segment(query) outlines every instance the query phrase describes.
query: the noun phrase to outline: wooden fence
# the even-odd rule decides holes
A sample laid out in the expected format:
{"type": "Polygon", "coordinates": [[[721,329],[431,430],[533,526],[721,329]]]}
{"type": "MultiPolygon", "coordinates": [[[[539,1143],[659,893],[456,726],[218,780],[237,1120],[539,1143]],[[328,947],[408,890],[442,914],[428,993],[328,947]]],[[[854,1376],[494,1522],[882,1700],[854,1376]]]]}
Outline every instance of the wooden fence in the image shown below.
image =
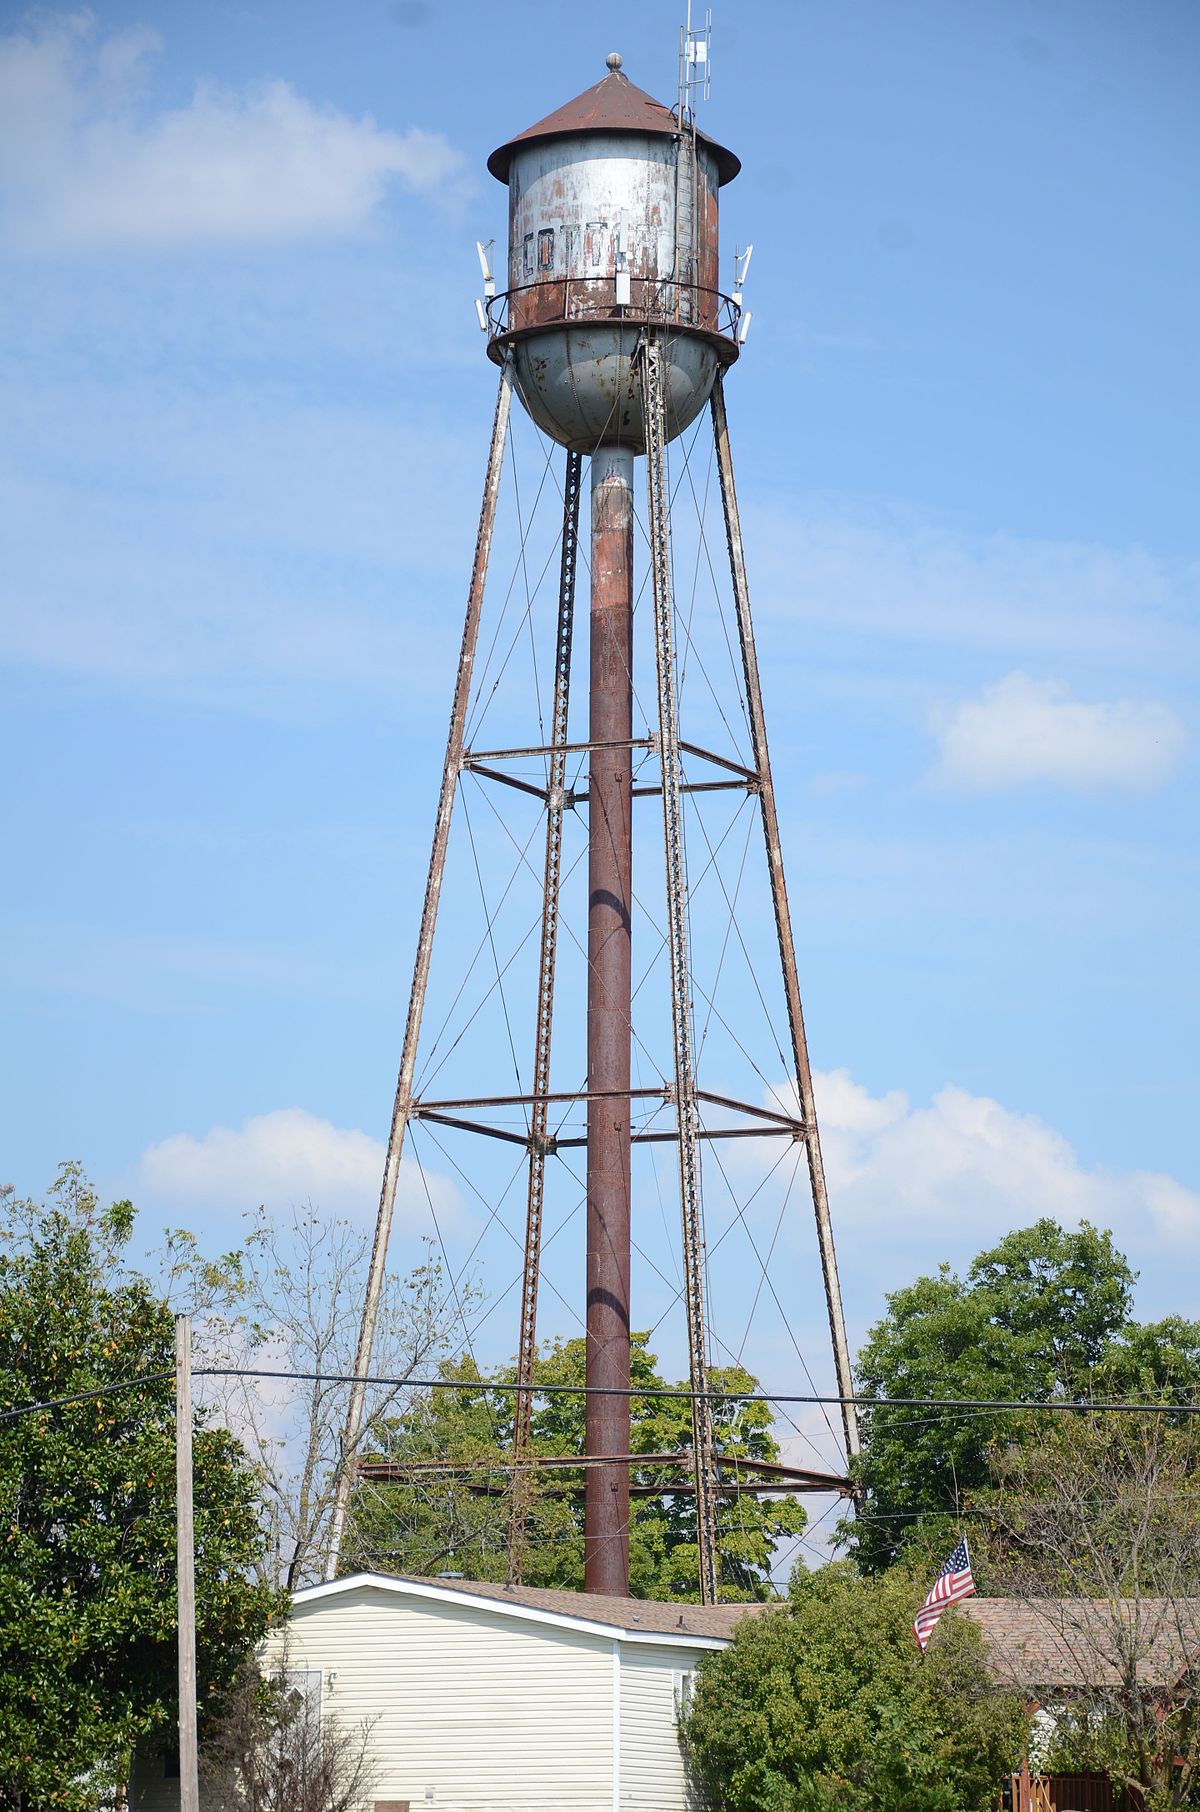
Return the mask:
{"type": "Polygon", "coordinates": [[[1001,1812],[1143,1812],[1142,1798],[1134,1788],[1127,1793],[1113,1789],[1106,1776],[1088,1773],[1067,1775],[1014,1775],[1000,1797],[1001,1812]]]}

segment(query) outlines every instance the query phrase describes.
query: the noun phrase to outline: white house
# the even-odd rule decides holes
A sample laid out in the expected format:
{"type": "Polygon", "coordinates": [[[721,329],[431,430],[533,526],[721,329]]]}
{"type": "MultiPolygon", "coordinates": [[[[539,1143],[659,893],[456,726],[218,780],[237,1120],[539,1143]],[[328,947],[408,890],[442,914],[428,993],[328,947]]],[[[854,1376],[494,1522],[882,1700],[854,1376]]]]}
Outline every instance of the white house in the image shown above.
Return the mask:
{"type": "MultiPolygon", "coordinates": [[[[686,1774],[677,1734],[678,1709],[685,1703],[701,1655],[726,1646],[740,1617],[763,1611],[761,1604],[705,1607],[466,1581],[359,1574],[297,1592],[288,1637],[288,1673],[304,1674],[309,1692],[319,1694],[322,1716],[351,1724],[373,1718],[371,1745],[377,1773],[368,1812],[654,1812],[685,1812],[697,1804],[686,1774]]],[[[138,1772],[131,1812],[178,1812],[178,1785],[144,1766],[138,1772]]]]}

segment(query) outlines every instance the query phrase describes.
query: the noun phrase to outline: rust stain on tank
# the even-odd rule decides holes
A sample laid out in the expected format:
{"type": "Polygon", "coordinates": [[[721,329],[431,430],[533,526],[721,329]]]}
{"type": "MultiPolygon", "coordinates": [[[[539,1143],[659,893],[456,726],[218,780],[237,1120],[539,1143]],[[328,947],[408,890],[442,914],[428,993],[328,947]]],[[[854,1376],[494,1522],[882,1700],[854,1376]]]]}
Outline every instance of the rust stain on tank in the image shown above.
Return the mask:
{"type": "Polygon", "coordinates": [[[666,323],[673,329],[666,398],[670,434],[680,433],[706,401],[716,370],[737,358],[736,311],[719,295],[718,190],[739,168],[735,157],[701,133],[681,133],[675,117],[616,72],[571,104],[506,144],[488,162],[493,173],[509,183],[509,256],[502,331],[488,346],[494,358],[511,346],[516,355],[518,385],[540,427],[561,443],[581,452],[617,442],[641,451],[640,391],[634,362],[644,322],[666,323]]]}

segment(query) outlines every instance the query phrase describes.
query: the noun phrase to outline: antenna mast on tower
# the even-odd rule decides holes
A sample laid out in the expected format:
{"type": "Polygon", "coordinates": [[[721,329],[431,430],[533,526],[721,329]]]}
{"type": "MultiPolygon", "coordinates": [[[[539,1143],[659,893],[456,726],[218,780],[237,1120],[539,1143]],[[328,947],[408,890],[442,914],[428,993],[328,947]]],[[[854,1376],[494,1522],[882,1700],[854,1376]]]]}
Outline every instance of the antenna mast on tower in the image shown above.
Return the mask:
{"type": "Polygon", "coordinates": [[[695,119],[695,104],[698,99],[708,100],[710,96],[710,70],[712,19],[711,9],[706,9],[703,27],[693,27],[691,0],[687,0],[686,20],[680,31],[679,68],[679,115],[681,122],[695,119]]]}

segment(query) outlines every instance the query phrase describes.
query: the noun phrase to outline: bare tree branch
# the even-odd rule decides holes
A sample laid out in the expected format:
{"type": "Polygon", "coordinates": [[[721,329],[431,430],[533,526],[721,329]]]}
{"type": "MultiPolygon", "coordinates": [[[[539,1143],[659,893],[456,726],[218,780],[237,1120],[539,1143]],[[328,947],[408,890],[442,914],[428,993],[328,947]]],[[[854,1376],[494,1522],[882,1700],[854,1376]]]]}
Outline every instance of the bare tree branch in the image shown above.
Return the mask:
{"type": "MultiPolygon", "coordinates": [[[[258,1472],[275,1582],[290,1592],[324,1577],[339,1475],[365,1448],[378,1442],[380,1422],[407,1406],[410,1392],[394,1385],[370,1390],[359,1440],[351,1453],[342,1453],[348,1386],[331,1380],[353,1371],[370,1248],[370,1236],[343,1220],[322,1218],[311,1204],[279,1224],[258,1209],[242,1247],[215,1262],[201,1258],[194,1235],[172,1232],[164,1257],[165,1279],[173,1295],[198,1313],[198,1365],[313,1374],[309,1382],[232,1377],[205,1380],[204,1404],[240,1438],[258,1472]]],[[[478,1298],[474,1286],[449,1285],[439,1264],[430,1255],[408,1275],[386,1278],[375,1337],[374,1367],[382,1376],[402,1376],[431,1365],[449,1349],[460,1329],[465,1308],[478,1298]]]]}
{"type": "Polygon", "coordinates": [[[1037,1443],[1024,1443],[992,1456],[998,1488],[976,1500],[990,1528],[990,1573],[1006,1595],[1022,1602],[1044,1625],[1046,1643],[1033,1644],[1020,1683],[1031,1695],[1047,1696],[1048,1653],[1054,1657],[1062,1705],[1054,1705],[1063,1746],[1076,1757],[1143,1791],[1148,1809],[1192,1805],[1200,1780],[1200,1449],[1195,1430],[1160,1417],[1095,1417],[1066,1418],[1037,1443]]]}

